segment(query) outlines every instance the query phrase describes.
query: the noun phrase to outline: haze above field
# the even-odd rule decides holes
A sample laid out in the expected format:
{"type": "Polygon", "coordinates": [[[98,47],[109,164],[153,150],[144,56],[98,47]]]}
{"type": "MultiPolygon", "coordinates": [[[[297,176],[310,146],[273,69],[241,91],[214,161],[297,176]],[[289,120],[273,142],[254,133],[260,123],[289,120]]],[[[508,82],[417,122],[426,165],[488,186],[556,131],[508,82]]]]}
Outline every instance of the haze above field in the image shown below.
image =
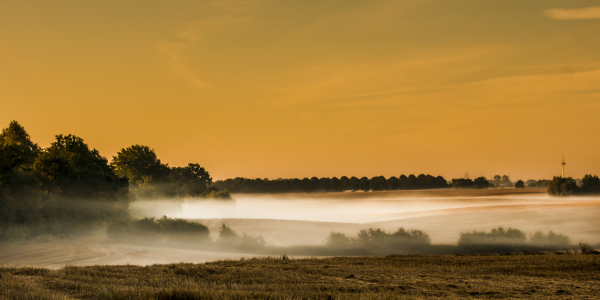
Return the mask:
{"type": "Polygon", "coordinates": [[[47,147],[57,133],[74,133],[109,158],[122,148],[137,143],[152,146],[164,162],[177,166],[196,160],[209,170],[216,180],[230,177],[385,176],[427,173],[453,178],[469,170],[471,177],[510,173],[514,179],[547,178],[560,174],[559,160],[563,152],[567,155],[567,176],[580,177],[587,173],[600,174],[599,142],[589,131],[599,128],[600,24],[597,1],[584,0],[478,1],[417,0],[405,1],[301,1],[297,2],[249,1],[60,1],[45,2],[13,1],[0,4],[0,125],[17,118],[41,146],[47,147]]]}

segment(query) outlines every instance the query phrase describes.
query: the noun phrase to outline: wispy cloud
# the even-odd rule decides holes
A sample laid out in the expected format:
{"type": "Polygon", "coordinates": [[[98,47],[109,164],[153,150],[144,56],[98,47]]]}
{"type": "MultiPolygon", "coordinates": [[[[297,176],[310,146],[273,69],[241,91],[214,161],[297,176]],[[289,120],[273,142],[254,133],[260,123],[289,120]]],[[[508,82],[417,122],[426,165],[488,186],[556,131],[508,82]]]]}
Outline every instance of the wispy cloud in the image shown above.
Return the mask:
{"type": "Polygon", "coordinates": [[[560,8],[544,10],[544,14],[548,17],[557,20],[563,20],[586,19],[600,19],[600,6],[595,7],[591,7],[576,9],[558,9],[560,8]]]}
{"type": "Polygon", "coordinates": [[[203,89],[212,88],[212,85],[201,78],[191,69],[187,65],[181,58],[179,54],[181,50],[182,46],[178,44],[161,42],[162,43],[157,43],[156,48],[158,51],[164,54],[169,58],[168,62],[173,70],[178,76],[186,81],[195,87],[199,89],[203,89]]]}

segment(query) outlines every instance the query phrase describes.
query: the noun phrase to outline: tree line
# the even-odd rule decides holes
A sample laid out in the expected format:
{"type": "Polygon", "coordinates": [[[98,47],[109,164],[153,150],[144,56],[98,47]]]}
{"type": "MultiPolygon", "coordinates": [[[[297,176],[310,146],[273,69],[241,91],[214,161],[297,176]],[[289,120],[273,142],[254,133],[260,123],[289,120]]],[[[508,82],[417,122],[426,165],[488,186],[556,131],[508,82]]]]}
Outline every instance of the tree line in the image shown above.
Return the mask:
{"type": "Polygon", "coordinates": [[[422,174],[417,176],[413,175],[396,177],[385,178],[384,176],[378,176],[370,178],[366,177],[351,177],[343,176],[338,179],[337,177],[324,177],[320,178],[316,177],[299,179],[297,178],[268,180],[270,179],[251,179],[239,177],[232,179],[220,180],[215,182],[214,186],[219,189],[225,189],[233,193],[290,193],[301,192],[305,193],[320,192],[365,191],[407,190],[410,189],[428,189],[447,188],[449,183],[441,176],[433,177],[435,176],[422,174]]]}
{"type": "Polygon", "coordinates": [[[146,146],[135,145],[121,150],[110,162],[95,149],[89,147],[82,138],[72,135],[57,135],[55,141],[47,148],[42,148],[31,140],[30,136],[18,122],[14,121],[0,133],[0,240],[8,236],[26,238],[48,233],[53,234],[66,234],[80,229],[85,230],[96,224],[114,220],[128,218],[128,209],[129,203],[143,197],[206,197],[229,198],[229,194],[210,186],[212,180],[208,172],[197,164],[190,164],[184,167],[170,167],[160,162],[153,150],[146,146]]]}

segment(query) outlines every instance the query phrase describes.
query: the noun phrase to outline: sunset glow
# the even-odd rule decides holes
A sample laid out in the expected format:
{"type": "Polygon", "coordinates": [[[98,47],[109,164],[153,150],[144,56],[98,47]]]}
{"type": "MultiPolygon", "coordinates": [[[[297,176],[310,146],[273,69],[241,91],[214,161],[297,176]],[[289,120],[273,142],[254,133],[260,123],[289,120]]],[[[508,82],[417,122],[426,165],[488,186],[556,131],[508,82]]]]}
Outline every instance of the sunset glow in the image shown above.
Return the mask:
{"type": "Polygon", "coordinates": [[[550,178],[560,174],[562,154],[567,162],[565,174],[574,178],[600,173],[600,137],[600,10],[598,1],[581,0],[479,1],[415,0],[401,1],[61,1],[6,1],[0,4],[0,124],[3,128],[16,119],[42,148],[50,145],[56,134],[75,134],[110,160],[121,149],[136,144],[151,146],[162,161],[174,167],[197,161],[216,179],[247,177],[398,176],[402,174],[430,174],[451,179],[469,172],[471,177],[509,174],[516,179],[550,178]]]}

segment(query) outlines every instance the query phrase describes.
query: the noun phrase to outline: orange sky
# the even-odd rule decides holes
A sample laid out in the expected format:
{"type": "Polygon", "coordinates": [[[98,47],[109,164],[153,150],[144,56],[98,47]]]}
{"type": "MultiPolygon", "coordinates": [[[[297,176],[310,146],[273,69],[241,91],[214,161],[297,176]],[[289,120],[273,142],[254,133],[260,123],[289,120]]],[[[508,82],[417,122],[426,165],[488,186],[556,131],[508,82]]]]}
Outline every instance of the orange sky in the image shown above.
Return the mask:
{"type": "Polygon", "coordinates": [[[153,147],[162,160],[175,167],[195,161],[206,167],[216,180],[230,177],[391,176],[425,173],[453,178],[469,172],[471,177],[510,173],[512,179],[549,178],[560,173],[560,159],[564,151],[568,176],[579,177],[586,173],[600,174],[600,0],[504,0],[260,1],[139,1],[22,1],[0,2],[0,127],[6,127],[11,120],[18,120],[41,146],[47,147],[57,134],[76,134],[109,158],[122,148],[138,143],[153,147]]]}

